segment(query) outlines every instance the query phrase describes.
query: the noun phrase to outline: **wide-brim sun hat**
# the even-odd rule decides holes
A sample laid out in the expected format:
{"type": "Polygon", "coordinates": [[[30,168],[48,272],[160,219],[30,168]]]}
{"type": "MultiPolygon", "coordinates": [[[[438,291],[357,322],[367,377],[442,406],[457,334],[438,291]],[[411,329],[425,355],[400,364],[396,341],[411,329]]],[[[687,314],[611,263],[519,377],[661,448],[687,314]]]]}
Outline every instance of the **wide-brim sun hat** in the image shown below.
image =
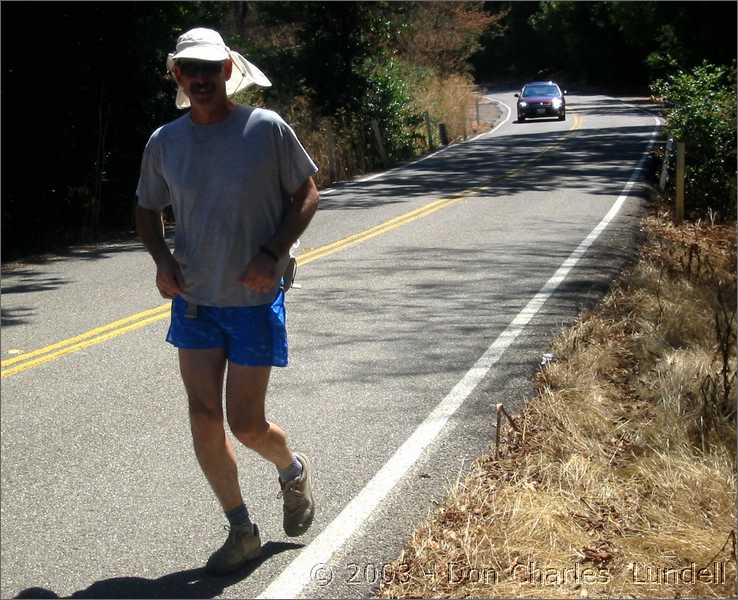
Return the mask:
{"type": "MultiPolygon", "coordinates": [[[[168,72],[173,72],[175,61],[179,59],[190,59],[208,61],[223,61],[229,58],[233,61],[233,70],[230,78],[226,83],[226,94],[230,96],[253,85],[264,87],[270,87],[272,82],[254,65],[237,52],[228,48],[220,34],[212,29],[202,28],[195,28],[179,36],[176,47],[175,52],[168,54],[166,64],[168,72]]],[[[175,101],[178,108],[183,109],[190,107],[190,100],[179,85],[175,101]]]]}

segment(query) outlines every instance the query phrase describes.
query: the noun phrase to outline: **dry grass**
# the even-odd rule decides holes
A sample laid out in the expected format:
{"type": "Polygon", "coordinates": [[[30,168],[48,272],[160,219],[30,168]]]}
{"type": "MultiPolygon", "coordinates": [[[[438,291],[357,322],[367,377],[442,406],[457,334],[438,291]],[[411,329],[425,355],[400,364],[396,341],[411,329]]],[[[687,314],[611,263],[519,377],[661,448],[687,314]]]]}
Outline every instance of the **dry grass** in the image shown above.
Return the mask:
{"type": "Polygon", "coordinates": [[[673,227],[663,215],[655,214],[643,222],[647,237],[639,263],[616,283],[601,305],[559,336],[552,348],[557,359],[537,374],[538,393],[517,420],[522,436],[507,428],[499,460],[492,453],[479,459],[466,479],[457,483],[446,502],[414,534],[377,593],[383,597],[732,597],[736,596],[735,515],[736,436],[735,419],[735,227],[698,224],[673,227]]]}
{"type": "Polygon", "coordinates": [[[446,123],[449,141],[460,140],[482,130],[473,119],[474,96],[472,80],[468,75],[453,74],[448,76],[431,75],[423,80],[414,93],[414,109],[419,113],[427,112],[434,123],[446,123]]]}

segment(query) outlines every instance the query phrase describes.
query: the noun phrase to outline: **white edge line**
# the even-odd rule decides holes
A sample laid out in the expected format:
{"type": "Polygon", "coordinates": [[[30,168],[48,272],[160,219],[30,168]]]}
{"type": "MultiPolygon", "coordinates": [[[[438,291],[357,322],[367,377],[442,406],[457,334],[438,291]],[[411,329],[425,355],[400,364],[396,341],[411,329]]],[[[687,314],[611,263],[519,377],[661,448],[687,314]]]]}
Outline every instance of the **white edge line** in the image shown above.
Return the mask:
{"type": "MultiPolygon", "coordinates": [[[[511,114],[511,110],[509,106],[502,102],[489,96],[484,97],[507,108],[507,116],[497,125],[489,131],[481,133],[473,138],[464,141],[460,143],[445,146],[434,152],[409,163],[398,166],[383,172],[378,173],[365,178],[341,183],[361,183],[368,182],[398,170],[406,168],[431,158],[452,147],[456,147],[462,144],[475,141],[484,136],[490,135],[509,120],[511,114]]],[[[337,188],[327,188],[318,192],[322,195],[335,192],[337,188]]]]}
{"type": "MultiPolygon", "coordinates": [[[[473,366],[359,493],[349,503],[341,512],[287,567],[257,598],[296,598],[310,582],[317,569],[322,569],[347,540],[361,527],[374,510],[417,460],[425,449],[438,435],[449,420],[545,303],[594,242],[619,212],[642,169],[657,132],[653,130],[646,149],[619,197],[602,220],[561,265],[553,275],[488,348],[473,366]]],[[[659,118],[654,117],[656,124],[660,124],[659,118]]]]}

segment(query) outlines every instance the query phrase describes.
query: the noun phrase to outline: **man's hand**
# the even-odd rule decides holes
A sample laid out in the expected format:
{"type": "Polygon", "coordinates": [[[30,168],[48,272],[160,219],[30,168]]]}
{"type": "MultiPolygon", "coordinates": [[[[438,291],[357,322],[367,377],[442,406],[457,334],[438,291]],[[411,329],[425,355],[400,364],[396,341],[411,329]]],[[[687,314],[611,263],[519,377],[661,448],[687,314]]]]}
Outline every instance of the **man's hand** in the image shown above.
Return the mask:
{"type": "Polygon", "coordinates": [[[239,280],[242,284],[256,292],[261,293],[269,293],[276,287],[282,274],[278,267],[283,263],[282,259],[278,263],[272,258],[263,253],[259,253],[250,261],[244,274],[239,280]]]}
{"type": "Polygon", "coordinates": [[[171,299],[185,290],[184,278],[180,266],[167,247],[164,236],[164,226],[161,211],[146,209],[137,205],[136,210],[136,226],[138,234],[147,250],[154,260],[157,268],[156,279],[156,285],[162,297],[171,299]]]}
{"type": "Polygon", "coordinates": [[[156,285],[162,297],[171,299],[183,292],[185,287],[184,280],[180,265],[171,254],[157,262],[156,285]]]}
{"type": "Polygon", "coordinates": [[[268,293],[276,288],[287,266],[289,259],[289,251],[295,242],[306,228],[318,208],[319,194],[312,177],[308,177],[305,181],[292,195],[291,203],[283,221],[266,246],[268,252],[261,252],[251,260],[243,276],[238,279],[244,285],[258,293],[268,293]],[[279,259],[275,261],[272,253],[279,259]]]}

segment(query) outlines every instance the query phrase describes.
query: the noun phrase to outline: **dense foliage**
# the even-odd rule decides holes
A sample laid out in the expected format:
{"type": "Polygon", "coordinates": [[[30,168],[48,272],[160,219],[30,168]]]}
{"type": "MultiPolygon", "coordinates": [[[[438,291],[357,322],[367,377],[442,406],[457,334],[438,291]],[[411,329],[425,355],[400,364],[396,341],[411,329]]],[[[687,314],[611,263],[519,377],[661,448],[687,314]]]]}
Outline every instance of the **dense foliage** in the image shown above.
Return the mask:
{"type": "MultiPolygon", "coordinates": [[[[689,72],[681,71],[655,82],[653,86],[654,93],[662,97],[667,104],[667,128],[673,139],[684,141],[686,149],[685,201],[690,212],[702,214],[711,209],[722,216],[735,218],[736,202],[736,76],[735,65],[730,69],[704,63],[689,72]]],[[[674,169],[673,155],[670,169],[674,169]]]]}
{"type": "Polygon", "coordinates": [[[736,56],[736,2],[586,2],[552,0],[543,2],[487,2],[484,7],[492,13],[502,15],[501,28],[489,30],[482,38],[483,49],[472,58],[479,80],[514,79],[541,76],[560,76],[571,82],[590,83],[600,85],[645,86],[656,78],[664,77],[679,68],[686,69],[699,65],[703,60],[720,65],[730,65],[736,56]]]}
{"type": "MultiPolygon", "coordinates": [[[[285,113],[296,97],[303,97],[309,105],[307,109],[315,128],[321,117],[340,117],[341,122],[364,128],[365,138],[371,137],[370,121],[376,119],[384,133],[388,154],[396,159],[406,156],[410,150],[407,126],[412,122],[413,115],[407,110],[409,99],[406,83],[398,73],[394,49],[404,24],[396,20],[398,9],[386,3],[338,2],[272,2],[253,4],[244,27],[244,42],[254,57],[258,57],[266,70],[275,74],[275,88],[251,92],[259,96],[257,101],[285,113]],[[283,67],[298,77],[283,77],[283,67]]],[[[297,127],[305,123],[298,119],[297,127]]]]}
{"type": "Polygon", "coordinates": [[[131,224],[135,189],[143,146],[156,126],[177,116],[173,101],[174,84],[166,79],[165,58],[177,35],[196,23],[216,25],[222,20],[223,7],[206,3],[66,2],[2,2],[3,133],[2,140],[2,260],[27,252],[95,235],[103,224],[114,225],[131,224]]]}

